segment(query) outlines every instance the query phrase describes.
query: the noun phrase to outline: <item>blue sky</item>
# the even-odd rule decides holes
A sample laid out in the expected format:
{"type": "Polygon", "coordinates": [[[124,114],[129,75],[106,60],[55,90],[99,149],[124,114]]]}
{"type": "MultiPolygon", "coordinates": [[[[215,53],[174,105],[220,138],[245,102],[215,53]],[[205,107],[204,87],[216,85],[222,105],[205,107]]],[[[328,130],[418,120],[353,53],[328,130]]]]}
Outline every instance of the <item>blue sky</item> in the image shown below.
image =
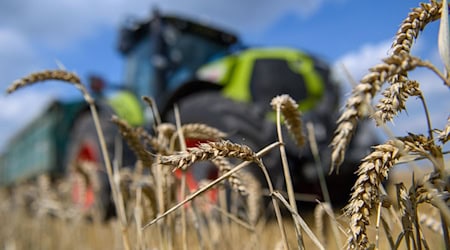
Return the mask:
{"type": "MultiPolygon", "coordinates": [[[[388,56],[390,44],[401,22],[407,15],[410,9],[419,5],[419,1],[393,0],[368,1],[364,0],[257,0],[238,1],[184,0],[97,0],[61,1],[43,0],[39,1],[27,0],[0,1],[0,87],[2,91],[14,80],[37,70],[57,68],[57,62],[62,63],[66,69],[77,72],[84,80],[91,73],[99,74],[112,82],[121,82],[123,65],[119,54],[115,51],[118,27],[128,16],[144,17],[149,14],[152,6],[158,6],[163,12],[180,13],[225,27],[238,33],[245,43],[251,45],[296,47],[316,54],[337,67],[344,63],[356,80],[365,74],[368,68],[380,62],[381,58],[388,56]]],[[[27,124],[51,99],[72,97],[77,92],[68,86],[51,83],[25,89],[10,96],[0,95],[0,148],[15,133],[27,124]]],[[[449,90],[431,73],[423,70],[411,75],[422,82],[422,89],[429,98],[435,127],[442,128],[450,110],[449,90]]],[[[437,49],[438,22],[430,25],[420,37],[413,53],[435,63],[439,68],[443,68],[437,49]]],[[[422,113],[418,101],[412,100],[407,103],[411,107],[393,127],[400,135],[408,131],[425,131],[422,113]]],[[[349,91],[348,84],[344,83],[344,94],[349,91]]]]}

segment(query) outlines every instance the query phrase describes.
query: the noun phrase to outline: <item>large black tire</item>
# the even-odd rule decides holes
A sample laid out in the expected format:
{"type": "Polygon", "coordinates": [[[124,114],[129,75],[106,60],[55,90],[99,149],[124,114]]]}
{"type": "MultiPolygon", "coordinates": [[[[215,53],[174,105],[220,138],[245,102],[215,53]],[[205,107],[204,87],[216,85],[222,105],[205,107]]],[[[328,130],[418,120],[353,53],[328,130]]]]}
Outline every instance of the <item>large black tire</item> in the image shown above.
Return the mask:
{"type": "MultiPolygon", "coordinates": [[[[98,137],[93,118],[89,112],[85,112],[77,118],[71,133],[68,146],[68,152],[66,161],[69,167],[68,174],[73,183],[72,188],[72,201],[78,206],[90,213],[92,212],[99,216],[104,220],[112,217],[115,213],[108,177],[106,171],[98,137]],[[80,193],[80,184],[84,185],[85,193],[80,193]]],[[[109,121],[111,116],[105,113],[100,113],[100,121],[108,151],[109,160],[114,154],[114,143],[118,132],[114,125],[109,121]]]]}
{"type": "MultiPolygon", "coordinates": [[[[225,97],[218,91],[203,91],[185,97],[177,103],[180,113],[181,123],[203,123],[216,128],[226,133],[229,140],[235,143],[246,145],[256,152],[275,141],[274,135],[276,135],[275,126],[266,120],[264,111],[255,105],[250,105],[233,101],[225,97]]],[[[255,220],[251,216],[249,211],[245,212],[246,197],[239,196],[229,188],[227,188],[228,205],[230,210],[238,212],[243,218],[248,217],[249,220],[255,220]]],[[[215,167],[206,163],[201,163],[191,167],[190,170],[197,181],[210,178],[215,167]]],[[[279,159],[279,150],[274,149],[263,158],[266,165],[271,176],[276,176],[279,159]]],[[[254,177],[261,184],[261,188],[267,189],[267,185],[263,173],[256,164],[252,164],[242,170],[254,177]]],[[[274,185],[279,189],[283,188],[284,183],[281,179],[273,178],[274,185]]],[[[173,112],[168,112],[164,118],[166,121],[174,123],[174,116],[173,112]]],[[[270,201],[267,196],[259,206],[265,207],[270,201]]]]}
{"type": "MultiPolygon", "coordinates": [[[[236,143],[247,145],[255,151],[278,140],[275,123],[267,119],[266,115],[271,106],[263,107],[257,105],[241,103],[230,100],[217,91],[205,91],[184,97],[178,104],[182,123],[204,123],[221,130],[228,134],[228,139],[236,143]]],[[[309,121],[315,124],[317,138],[322,164],[332,202],[336,205],[341,206],[346,203],[351,188],[356,178],[354,174],[357,164],[354,159],[348,161],[339,175],[328,176],[331,150],[328,146],[333,135],[335,116],[333,112],[326,114],[326,111],[314,110],[303,115],[304,124],[309,121]]],[[[299,149],[288,136],[288,131],[283,131],[287,156],[295,192],[315,195],[319,200],[323,199],[319,181],[318,170],[308,144],[299,149]]],[[[262,158],[271,177],[275,189],[286,190],[279,149],[274,149],[262,158]]],[[[361,142],[353,142],[351,153],[361,155],[360,151],[365,153],[374,142],[374,138],[366,139],[362,138],[361,142]]],[[[263,188],[267,186],[266,181],[260,169],[254,165],[244,169],[250,172],[260,181],[263,188]]],[[[193,173],[200,178],[208,176],[208,168],[201,167],[193,169],[201,173],[193,173]]],[[[300,202],[303,207],[309,204],[313,207],[317,204],[312,197],[309,202],[300,202]]],[[[164,119],[174,122],[173,112],[169,112],[164,119]]],[[[367,136],[368,131],[362,131],[367,136]]]]}

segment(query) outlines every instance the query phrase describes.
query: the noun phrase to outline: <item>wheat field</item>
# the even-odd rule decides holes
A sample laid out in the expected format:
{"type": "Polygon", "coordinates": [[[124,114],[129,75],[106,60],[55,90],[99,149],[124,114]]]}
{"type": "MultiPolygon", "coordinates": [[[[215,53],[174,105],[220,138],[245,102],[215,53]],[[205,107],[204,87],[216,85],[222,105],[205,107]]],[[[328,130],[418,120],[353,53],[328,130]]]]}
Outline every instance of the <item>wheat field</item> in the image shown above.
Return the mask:
{"type": "MultiPolygon", "coordinates": [[[[332,207],[327,200],[317,202],[313,211],[297,207],[290,174],[285,154],[284,141],[290,135],[300,149],[308,142],[314,146],[313,128],[303,122],[296,102],[288,95],[275,96],[270,103],[277,115],[278,140],[258,151],[247,146],[227,140],[224,132],[204,124],[177,124],[162,123],[156,119],[154,133],[131,126],[116,116],[111,118],[138,159],[133,170],[127,168],[115,169],[112,159],[105,158],[104,163],[112,193],[116,216],[104,222],[98,208],[84,209],[73,205],[70,200],[70,183],[82,179],[85,186],[98,182],[89,165],[80,163],[76,168],[79,175],[55,181],[44,175],[31,182],[0,190],[0,249],[18,249],[432,249],[450,249],[450,186],[448,153],[443,150],[450,138],[450,114],[442,114],[447,124],[441,128],[432,127],[420,82],[409,78],[409,72],[422,68],[433,71],[442,81],[434,83],[450,87],[450,74],[411,54],[415,40],[430,22],[439,21],[448,24],[439,30],[439,46],[446,68],[450,70],[448,19],[448,1],[430,1],[412,9],[400,25],[393,42],[390,55],[377,65],[371,68],[353,89],[338,120],[331,146],[332,169],[338,170],[344,160],[345,152],[360,121],[369,118],[381,128],[387,123],[395,120],[400,112],[407,110],[406,100],[413,96],[422,103],[428,127],[423,128],[423,134],[389,135],[388,141],[373,147],[372,151],[361,161],[347,205],[342,208],[332,207]],[[219,177],[203,184],[195,191],[189,192],[185,189],[186,183],[185,171],[200,161],[209,161],[218,167],[219,177]],[[286,192],[275,189],[264,162],[264,155],[271,150],[279,150],[286,184],[286,192]],[[264,174],[267,189],[263,189],[260,184],[246,169],[251,163],[264,174]],[[188,148],[184,145],[186,137],[213,140],[188,148]],[[218,190],[218,204],[210,204],[207,197],[211,189],[218,190]],[[396,171],[398,164],[408,164],[415,171],[396,171]],[[174,178],[174,169],[181,169],[182,178],[174,178]],[[418,161],[429,167],[424,170],[416,165],[418,161]],[[289,132],[288,136],[281,133],[283,125],[289,132]]],[[[49,70],[32,74],[16,81],[8,89],[8,94],[38,82],[52,79],[70,83],[81,90],[91,110],[100,140],[104,140],[94,100],[86,90],[76,74],[62,70],[49,70]]],[[[154,113],[158,112],[151,98],[143,97],[154,113]]],[[[102,151],[107,152],[103,142],[102,151]]]]}

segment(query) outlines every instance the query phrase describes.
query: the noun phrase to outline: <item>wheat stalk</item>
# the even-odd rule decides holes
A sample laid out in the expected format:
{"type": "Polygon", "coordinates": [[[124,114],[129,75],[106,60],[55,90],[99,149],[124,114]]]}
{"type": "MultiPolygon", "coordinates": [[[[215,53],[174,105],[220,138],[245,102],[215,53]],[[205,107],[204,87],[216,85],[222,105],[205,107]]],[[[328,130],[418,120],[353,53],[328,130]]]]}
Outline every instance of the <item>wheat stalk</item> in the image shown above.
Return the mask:
{"type": "Polygon", "coordinates": [[[294,210],[282,195],[277,191],[276,191],[272,193],[272,195],[281,201],[284,206],[288,209],[292,216],[294,221],[297,228],[296,232],[301,231],[301,227],[304,230],[311,239],[317,248],[320,249],[324,250],[325,249],[318,238],[315,235],[304,220],[303,219],[298,213],[298,212],[294,210]]]}
{"type": "Polygon", "coordinates": [[[153,114],[154,118],[155,125],[158,126],[162,123],[161,120],[158,108],[156,103],[154,99],[150,97],[146,96],[144,96],[143,95],[142,100],[147,103],[151,110],[153,114]]]}
{"type": "MultiPolygon", "coordinates": [[[[302,122],[300,118],[300,114],[297,103],[288,95],[286,94],[274,97],[271,102],[272,107],[276,110],[276,116],[277,132],[278,140],[280,143],[280,153],[281,157],[284,176],[287,190],[290,207],[296,212],[298,212],[295,197],[293,186],[286,153],[284,145],[284,141],[282,133],[281,124],[281,113],[285,119],[285,124],[295,141],[298,146],[304,145],[304,136],[302,132],[302,122]]],[[[301,230],[296,226],[296,232],[298,236],[299,246],[300,250],[304,248],[304,244],[301,230]]]]}
{"type": "Polygon", "coordinates": [[[94,103],[94,99],[90,95],[76,74],[62,70],[47,70],[41,72],[33,73],[14,82],[7,90],[8,93],[12,93],[18,89],[41,81],[52,80],[60,80],[72,84],[81,91],[86,102],[88,103],[99,139],[100,145],[105,166],[107,172],[108,180],[110,184],[117,213],[120,219],[122,241],[125,249],[130,249],[129,239],[127,233],[127,222],[123,200],[120,199],[119,191],[114,183],[112,167],[108,154],[103,132],[100,123],[97,109],[94,103]]]}

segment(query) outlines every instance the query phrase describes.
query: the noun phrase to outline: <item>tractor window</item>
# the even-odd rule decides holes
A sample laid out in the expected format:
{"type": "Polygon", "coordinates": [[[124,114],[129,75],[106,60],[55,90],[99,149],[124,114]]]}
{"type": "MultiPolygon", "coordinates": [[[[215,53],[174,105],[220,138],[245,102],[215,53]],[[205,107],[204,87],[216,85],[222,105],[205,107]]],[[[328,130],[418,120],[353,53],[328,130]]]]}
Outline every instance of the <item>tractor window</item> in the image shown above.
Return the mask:
{"type": "Polygon", "coordinates": [[[251,78],[250,87],[252,95],[254,101],[265,104],[270,102],[273,96],[288,93],[291,95],[294,100],[303,100],[307,98],[307,91],[305,85],[305,80],[301,74],[293,71],[286,60],[280,59],[259,59],[255,61],[251,78]]]}
{"type": "Polygon", "coordinates": [[[139,96],[155,96],[155,88],[152,83],[154,80],[154,69],[151,62],[152,58],[151,52],[152,44],[149,37],[143,39],[135,46],[131,52],[127,54],[125,66],[125,77],[126,85],[135,93],[139,96]]]}
{"type": "Polygon", "coordinates": [[[171,62],[171,66],[168,72],[167,81],[167,88],[172,91],[184,82],[194,77],[197,69],[206,63],[223,56],[228,52],[229,46],[218,43],[194,33],[181,32],[175,29],[166,30],[165,40],[167,44],[169,61],[171,62]]]}
{"type": "Polygon", "coordinates": [[[196,71],[203,65],[210,61],[221,57],[228,53],[229,49],[229,45],[223,44],[193,32],[184,32],[170,26],[166,26],[163,35],[164,43],[163,50],[156,55],[154,51],[153,41],[151,36],[143,37],[126,55],[125,76],[126,84],[135,93],[139,96],[147,95],[157,98],[169,94],[183,83],[194,78],[196,71]],[[158,90],[155,84],[157,73],[163,75],[163,84],[165,84],[165,89],[168,93],[156,93],[158,90]]]}

